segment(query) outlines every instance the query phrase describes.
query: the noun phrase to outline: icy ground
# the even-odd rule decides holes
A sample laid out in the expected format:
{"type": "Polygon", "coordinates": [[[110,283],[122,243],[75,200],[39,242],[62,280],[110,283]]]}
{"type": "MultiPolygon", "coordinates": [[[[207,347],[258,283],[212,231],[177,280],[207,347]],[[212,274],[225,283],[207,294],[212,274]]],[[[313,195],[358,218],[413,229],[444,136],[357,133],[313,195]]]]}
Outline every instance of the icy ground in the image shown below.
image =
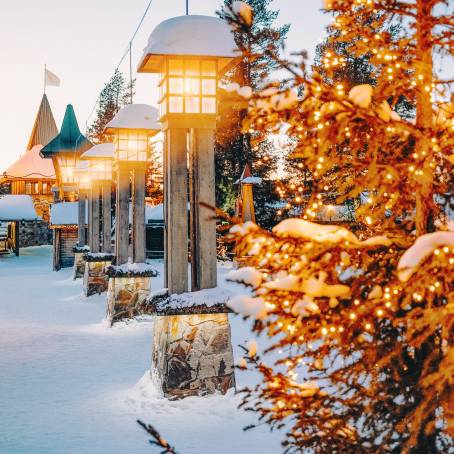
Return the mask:
{"type": "MultiPolygon", "coordinates": [[[[72,270],[66,269],[56,273],[51,271],[51,247],[22,248],[20,257],[0,257],[0,453],[90,454],[107,453],[158,453],[159,449],[148,444],[148,436],[134,421],[139,418],[156,426],[165,438],[174,444],[180,454],[280,453],[280,434],[270,434],[267,427],[245,432],[241,431],[244,426],[254,422],[254,416],[237,409],[238,396],[233,395],[192,398],[171,402],[159,397],[148,377],[152,331],[152,322],[120,324],[110,328],[102,323],[105,311],[105,296],[82,297],[82,283],[71,279],[72,270]]],[[[231,316],[233,340],[236,361],[241,354],[237,346],[250,338],[247,324],[237,317],[231,316]]],[[[254,379],[250,374],[236,371],[239,388],[254,379]]],[[[226,284],[223,279],[228,269],[220,268],[220,285],[235,289],[234,284],[226,284]]],[[[155,289],[162,285],[162,275],[152,280],[155,289]]]]}

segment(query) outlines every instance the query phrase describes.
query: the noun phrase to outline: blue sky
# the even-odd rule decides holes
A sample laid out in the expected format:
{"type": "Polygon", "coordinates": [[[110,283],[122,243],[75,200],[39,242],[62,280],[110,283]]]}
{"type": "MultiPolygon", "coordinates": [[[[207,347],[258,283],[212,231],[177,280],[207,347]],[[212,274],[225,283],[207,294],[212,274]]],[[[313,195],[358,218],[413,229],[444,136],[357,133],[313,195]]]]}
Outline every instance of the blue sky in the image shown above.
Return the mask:
{"type": "MultiPolygon", "coordinates": [[[[58,127],[60,126],[66,104],[73,104],[82,130],[100,91],[120,59],[133,32],[149,0],[23,0],[19,2],[0,0],[0,47],[2,58],[0,81],[2,92],[0,107],[0,132],[2,143],[0,154],[0,172],[16,160],[24,151],[43,92],[43,68],[45,64],[62,79],[61,88],[48,87],[47,93],[58,127]]],[[[307,49],[312,55],[316,44],[323,34],[324,26],[329,19],[320,12],[321,0],[274,0],[274,8],[281,11],[278,23],[292,23],[288,39],[288,51],[307,49]]],[[[185,14],[185,0],[153,0],[152,6],[133,45],[133,67],[135,68],[152,30],[158,23],[167,18],[185,14]]],[[[138,74],[135,102],[155,103],[155,81],[151,75],[138,74]]],[[[221,0],[190,0],[190,13],[212,15],[221,4],[221,0]]],[[[120,69],[127,73],[130,62],[127,58],[120,69]]]]}

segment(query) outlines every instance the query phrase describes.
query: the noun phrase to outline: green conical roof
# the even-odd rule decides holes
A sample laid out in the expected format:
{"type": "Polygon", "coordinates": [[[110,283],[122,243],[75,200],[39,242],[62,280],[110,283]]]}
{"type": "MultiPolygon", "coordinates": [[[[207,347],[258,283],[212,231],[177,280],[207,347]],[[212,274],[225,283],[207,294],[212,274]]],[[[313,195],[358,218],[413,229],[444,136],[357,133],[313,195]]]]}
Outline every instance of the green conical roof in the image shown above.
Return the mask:
{"type": "Polygon", "coordinates": [[[60,132],[57,136],[41,149],[40,154],[43,158],[50,158],[59,153],[72,153],[81,154],[93,146],[93,145],[80,131],[74,111],[73,106],[69,104],[66,109],[60,132]]]}

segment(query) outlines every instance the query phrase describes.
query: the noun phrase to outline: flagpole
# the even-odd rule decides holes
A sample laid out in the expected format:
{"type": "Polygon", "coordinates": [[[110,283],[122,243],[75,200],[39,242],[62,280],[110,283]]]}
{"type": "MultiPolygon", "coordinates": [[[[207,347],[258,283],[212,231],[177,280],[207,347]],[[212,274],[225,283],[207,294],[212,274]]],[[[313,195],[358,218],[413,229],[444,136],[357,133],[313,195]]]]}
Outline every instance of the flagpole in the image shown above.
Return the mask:
{"type": "Polygon", "coordinates": [[[45,96],[46,92],[46,63],[44,66],[44,89],[43,91],[45,96]]]}

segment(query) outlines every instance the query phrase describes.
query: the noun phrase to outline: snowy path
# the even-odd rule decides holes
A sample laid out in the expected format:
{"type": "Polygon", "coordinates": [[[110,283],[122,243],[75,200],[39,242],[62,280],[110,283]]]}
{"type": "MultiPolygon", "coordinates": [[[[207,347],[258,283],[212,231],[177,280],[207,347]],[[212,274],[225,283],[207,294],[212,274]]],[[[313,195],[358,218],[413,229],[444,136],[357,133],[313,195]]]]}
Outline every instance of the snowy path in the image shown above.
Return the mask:
{"type": "MultiPolygon", "coordinates": [[[[280,453],[279,434],[270,434],[266,427],[244,433],[241,428],[254,421],[253,416],[236,409],[238,399],[235,395],[192,398],[170,403],[156,394],[146,372],[150,365],[150,356],[152,324],[148,322],[118,325],[110,329],[102,323],[105,310],[105,296],[87,298],[82,297],[81,281],[72,282],[70,269],[55,273],[51,271],[51,247],[23,248],[20,257],[0,257],[0,453],[47,453],[94,453],[158,453],[158,449],[147,444],[147,436],[134,421],[140,418],[155,425],[177,447],[180,454],[280,453]]],[[[249,337],[247,326],[237,317],[231,317],[234,347],[249,337]]],[[[244,384],[248,374],[236,373],[240,388],[244,384]]]]}

